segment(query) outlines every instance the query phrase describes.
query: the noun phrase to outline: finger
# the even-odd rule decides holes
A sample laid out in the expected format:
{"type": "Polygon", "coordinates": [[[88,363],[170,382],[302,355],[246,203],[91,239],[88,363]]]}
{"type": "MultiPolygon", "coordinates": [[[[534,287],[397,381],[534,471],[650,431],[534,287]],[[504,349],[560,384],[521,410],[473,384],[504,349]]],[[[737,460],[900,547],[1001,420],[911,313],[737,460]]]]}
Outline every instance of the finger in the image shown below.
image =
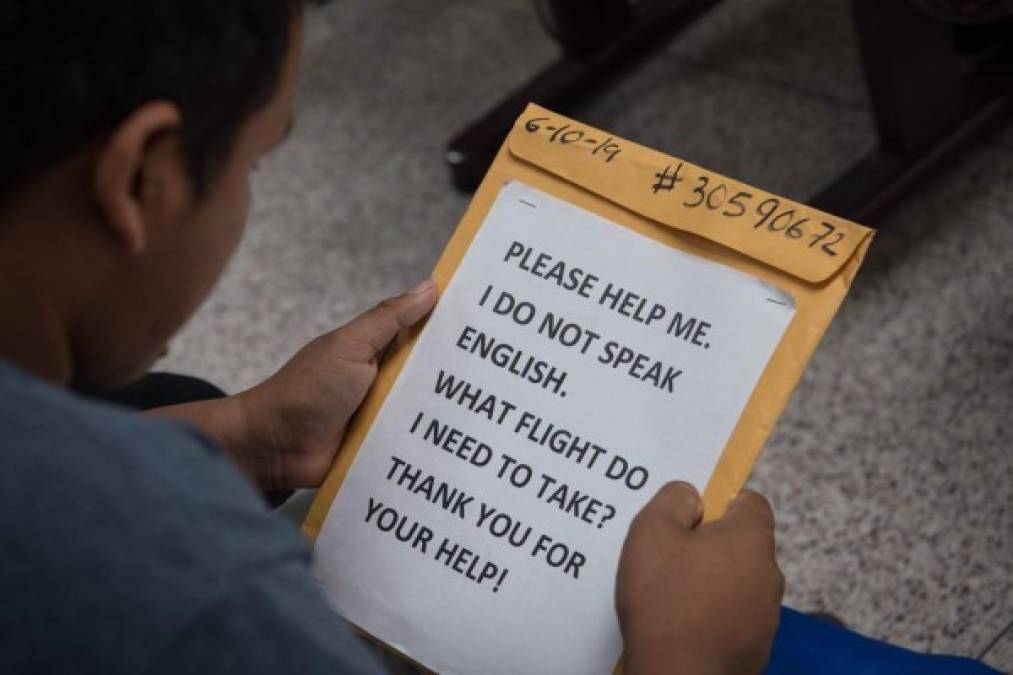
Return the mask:
{"type": "Polygon", "coordinates": [[[645,512],[649,511],[656,515],[667,517],[686,529],[692,529],[698,525],[703,515],[703,502],[696,488],[688,482],[674,481],[665,484],[645,507],[645,512]]]}
{"type": "Polygon", "coordinates": [[[336,331],[335,337],[338,341],[355,346],[362,346],[366,348],[361,360],[368,361],[375,359],[402,329],[412,325],[425,316],[434,306],[438,297],[438,290],[434,281],[428,279],[409,292],[396,297],[385,300],[336,331]]]}
{"type": "Polygon", "coordinates": [[[748,523],[755,527],[762,527],[769,530],[774,530],[774,516],[772,508],[767,500],[761,494],[748,490],[743,490],[731,503],[722,519],[729,523],[748,523]]]}

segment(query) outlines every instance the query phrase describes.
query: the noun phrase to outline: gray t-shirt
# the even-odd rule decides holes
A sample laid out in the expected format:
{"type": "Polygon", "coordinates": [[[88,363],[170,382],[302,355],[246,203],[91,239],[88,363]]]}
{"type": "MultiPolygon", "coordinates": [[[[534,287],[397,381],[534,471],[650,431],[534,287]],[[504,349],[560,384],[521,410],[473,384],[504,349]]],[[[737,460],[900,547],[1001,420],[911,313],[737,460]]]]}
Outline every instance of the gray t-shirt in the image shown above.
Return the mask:
{"type": "Polygon", "coordinates": [[[155,420],[85,400],[34,379],[0,361],[0,673],[76,673],[178,675],[194,673],[304,674],[377,673],[380,666],[328,605],[310,571],[308,547],[296,530],[269,511],[259,495],[210,442],[183,424],[155,420]]]}

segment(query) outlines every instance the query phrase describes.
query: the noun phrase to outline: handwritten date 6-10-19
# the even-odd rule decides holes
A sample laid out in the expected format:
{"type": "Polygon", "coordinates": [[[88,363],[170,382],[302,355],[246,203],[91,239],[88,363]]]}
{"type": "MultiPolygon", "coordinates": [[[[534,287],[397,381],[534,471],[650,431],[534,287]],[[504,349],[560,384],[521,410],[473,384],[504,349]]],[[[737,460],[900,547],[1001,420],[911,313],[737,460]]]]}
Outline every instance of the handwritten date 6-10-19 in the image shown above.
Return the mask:
{"type": "MultiPolygon", "coordinates": [[[[735,191],[723,182],[714,181],[709,175],[698,175],[680,191],[690,193],[681,203],[686,208],[707,208],[731,219],[751,218],[753,230],[764,230],[773,233],[779,233],[791,240],[799,240],[810,248],[818,249],[828,256],[838,256],[838,252],[834,247],[846,237],[834,224],[821,220],[813,223],[808,217],[797,215],[795,208],[782,204],[782,199],[770,197],[757,202],[753,193],[746,191],[735,191]]],[[[680,162],[676,167],[669,165],[654,175],[655,181],[651,187],[655,195],[661,192],[674,192],[678,184],[685,181],[684,163],[680,162]]]]}
{"type": "Polygon", "coordinates": [[[590,136],[588,131],[570,124],[559,124],[548,117],[536,117],[528,120],[524,126],[525,130],[531,133],[536,133],[544,129],[548,142],[579,147],[589,150],[592,155],[601,155],[606,163],[610,162],[621,153],[621,149],[611,136],[603,139],[590,136]]]}

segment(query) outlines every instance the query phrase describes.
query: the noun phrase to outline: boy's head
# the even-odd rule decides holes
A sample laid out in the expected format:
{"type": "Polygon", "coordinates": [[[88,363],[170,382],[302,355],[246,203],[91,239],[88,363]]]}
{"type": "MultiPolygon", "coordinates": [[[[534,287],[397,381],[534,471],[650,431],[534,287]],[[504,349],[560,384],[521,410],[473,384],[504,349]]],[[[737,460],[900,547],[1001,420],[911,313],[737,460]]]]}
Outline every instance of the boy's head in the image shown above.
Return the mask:
{"type": "Polygon", "coordinates": [[[297,0],[5,0],[0,7],[0,89],[5,93],[0,126],[0,287],[0,311],[17,312],[27,334],[43,324],[65,336],[63,375],[95,386],[117,383],[144,368],[206,296],[237,244],[245,222],[249,200],[248,177],[257,159],[281,141],[291,123],[291,105],[298,66],[301,19],[297,0]]]}

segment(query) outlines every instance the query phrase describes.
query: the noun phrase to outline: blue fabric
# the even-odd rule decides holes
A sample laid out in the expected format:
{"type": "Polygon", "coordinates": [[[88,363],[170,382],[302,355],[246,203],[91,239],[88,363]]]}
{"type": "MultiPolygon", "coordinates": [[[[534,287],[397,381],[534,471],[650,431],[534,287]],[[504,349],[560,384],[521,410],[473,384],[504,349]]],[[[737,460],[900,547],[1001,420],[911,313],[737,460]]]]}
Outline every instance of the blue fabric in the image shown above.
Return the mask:
{"type": "Polygon", "coordinates": [[[116,675],[202,675],[210,673],[338,675],[380,673],[380,665],[330,608],[310,570],[310,551],[297,530],[272,514],[254,489],[210,442],[183,425],[143,417],[120,409],[87,401],[33,379],[0,361],[0,642],[0,674],[61,673],[116,675]]]}
{"type": "Polygon", "coordinates": [[[958,657],[923,655],[863,636],[787,608],[782,608],[780,627],[774,643],[771,659],[765,675],[1001,675],[997,671],[976,661],[958,657]]]}

